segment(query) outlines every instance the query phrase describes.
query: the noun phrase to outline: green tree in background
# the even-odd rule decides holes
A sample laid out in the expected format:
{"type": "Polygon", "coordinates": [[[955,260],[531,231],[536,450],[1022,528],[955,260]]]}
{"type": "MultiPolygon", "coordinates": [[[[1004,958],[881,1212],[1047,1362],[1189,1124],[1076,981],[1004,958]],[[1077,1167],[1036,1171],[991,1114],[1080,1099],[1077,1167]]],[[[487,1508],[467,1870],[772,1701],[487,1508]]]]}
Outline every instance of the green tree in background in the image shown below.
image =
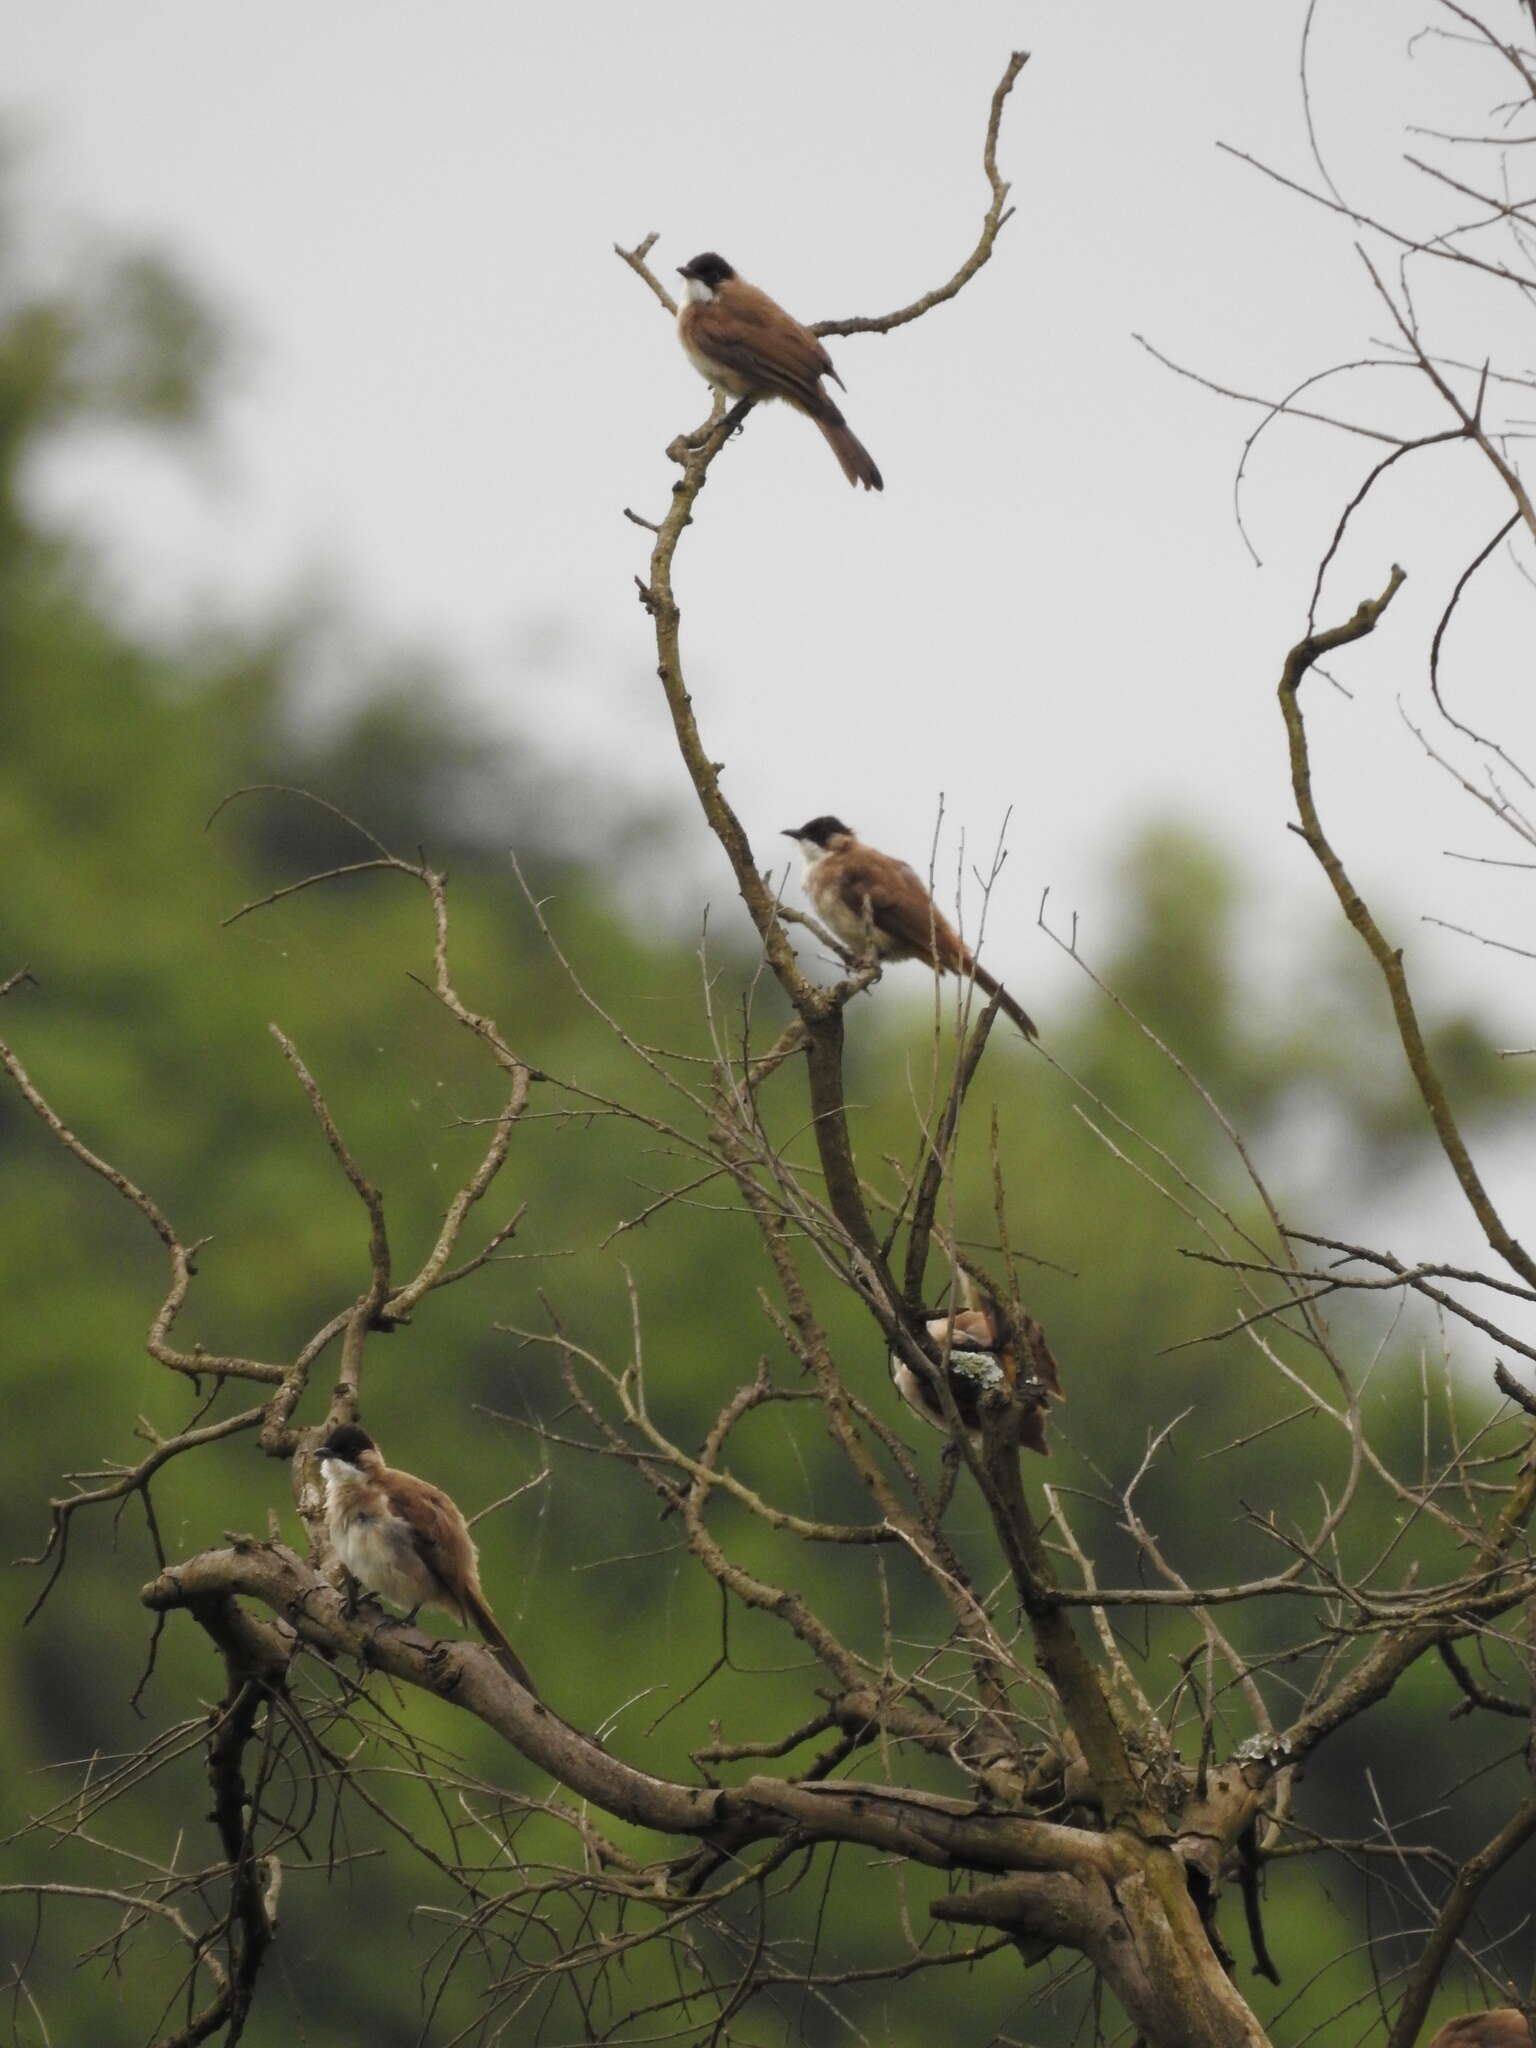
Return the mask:
{"type": "MultiPolygon", "coordinates": [[[[6,1806],[7,2022],[17,2043],[704,2041],[1210,2041],[1412,2039],[1444,1979],[1445,2009],[1517,1995],[1523,1934],[1447,1976],[1474,1904],[1502,1931],[1519,1910],[1518,1852],[1536,1823],[1528,1779],[1531,1424],[1517,1380],[1496,1412],[1490,1349],[1524,1351],[1497,1302],[1536,1287],[1491,1205],[1496,1274],[1482,1278],[1313,1243],[1262,1165],[1305,1122],[1352,1205],[1377,1177],[1467,1191],[1473,1149],[1529,1107],[1529,1083],[1469,1016],[1421,1030],[1362,951],[1317,934],[1313,1007],[1349,1029],[1288,1039],[1259,1028],[1235,960],[1244,886],[1198,836],[1150,826],[1120,849],[1124,937],[1038,1056],[954,983],[925,1018],[855,956],[808,980],[823,944],[782,913],[715,781],[685,685],[670,565],[730,423],[687,440],[645,581],[666,702],[701,812],[731,861],[746,917],[683,946],[633,927],[597,861],[569,859],[536,762],[492,754],[456,720],[447,677],[397,674],[322,744],[289,716],[311,649],[303,628],[156,645],[117,619],[86,547],[37,523],[27,473],[50,439],[100,415],[185,432],[206,414],[219,348],[193,296],[163,267],[136,259],[57,299],[1,276],[0,829],[10,1090],[1,1096],[10,1546],[6,1806]],[[477,1527],[487,1591],[544,1694],[536,1700],[478,1649],[344,1607],[324,1536],[313,1453],[326,1425],[360,1413],[393,1460],[450,1484],[477,1527]],[[979,1434],[926,1432],[890,1391],[891,1351],[952,1404],[950,1360],[923,1328],[966,1296],[991,1299],[1013,1379],[982,1400],[979,1434]],[[1018,1451],[1046,1401],[1041,1344],[1061,1362],[1048,1465],[1018,1451]],[[1444,1326],[1472,1300],[1483,1320],[1459,1382],[1444,1326]],[[1390,1282],[1387,1316],[1332,1289],[1390,1282]],[[1391,1320],[1410,1294],[1442,1314],[1391,1320]]],[[[993,101],[983,262],[1006,216],[995,145],[1016,59],[993,101]]],[[[1310,635],[1287,664],[1285,706],[1303,763],[1310,635]]]]}

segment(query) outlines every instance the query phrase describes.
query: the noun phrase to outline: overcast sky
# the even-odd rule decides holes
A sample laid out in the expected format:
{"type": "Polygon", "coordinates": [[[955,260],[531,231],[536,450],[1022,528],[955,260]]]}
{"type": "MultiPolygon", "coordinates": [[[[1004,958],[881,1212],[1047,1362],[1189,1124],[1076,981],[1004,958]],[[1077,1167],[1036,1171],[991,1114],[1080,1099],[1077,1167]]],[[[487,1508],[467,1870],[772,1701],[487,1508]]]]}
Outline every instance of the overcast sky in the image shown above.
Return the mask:
{"type": "MultiPolygon", "coordinates": [[[[8,10],[6,100],[34,144],[28,181],[62,237],[84,223],[146,237],[179,257],[245,339],[240,374],[211,455],[189,465],[115,446],[75,451],[44,483],[106,535],[133,603],[172,619],[210,602],[255,610],[314,585],[336,589],[384,634],[451,650],[488,728],[526,730],[615,789],[683,792],[633,585],[647,538],[621,511],[660,516],[673,477],[664,446],[708,404],[658,305],[610,251],[655,229],[660,271],[713,247],[805,320],[892,309],[947,276],[972,244],[987,197],[979,161],[988,100],[1012,47],[1033,53],[1010,102],[999,153],[1017,208],[992,263],[956,302],[896,334],[834,343],[850,420],[886,473],[882,497],[849,490],[815,429],[781,408],[758,413],[718,464],[677,566],[689,676],[708,744],[765,860],[787,851],[776,830],[831,808],[873,840],[924,863],[940,799],[981,850],[1009,818],[1010,860],[989,915],[988,956],[1045,1019],[1068,970],[1033,927],[1042,889],[1100,950],[1114,918],[1107,860],[1135,819],[1170,812],[1211,829],[1268,893],[1256,947],[1276,1014],[1307,999],[1278,935],[1326,906],[1322,880],[1294,835],[1274,684],[1340,508],[1380,446],[1285,422],[1260,439],[1245,492],[1256,567],[1233,522],[1232,475],[1255,414],[1169,375],[1133,335],[1241,390],[1277,394],[1389,331],[1354,249],[1355,232],[1217,149],[1225,141],[1315,183],[1298,77],[1304,7],[1007,5],[782,4],[770,17],[690,0],[536,8],[492,0],[269,0],[260,9],[187,0],[26,0],[8,10]]],[[[1528,878],[1446,861],[1442,849],[1518,853],[1419,752],[1398,713],[1427,716],[1426,642],[1457,574],[1504,516],[1505,500],[1464,449],[1409,463],[1339,557],[1320,609],[1339,620],[1401,560],[1411,579],[1377,641],[1336,664],[1350,697],[1313,685],[1320,798],[1361,883],[1379,892],[1432,1009],[1478,989],[1518,1031],[1532,965],[1418,923],[1425,911],[1520,944],[1530,935],[1528,878]]],[[[1310,53],[1314,119],[1329,171],[1353,198],[1418,224],[1454,217],[1402,161],[1410,125],[1475,127],[1504,87],[1493,61],[1409,35],[1422,17],[1399,0],[1319,0],[1310,53]]],[[[1531,708],[1532,638],[1514,574],[1495,564],[1477,610],[1451,628],[1444,685],[1463,714],[1521,749],[1531,708]]],[[[1447,346],[1532,362],[1514,298],[1465,303],[1426,276],[1423,302],[1447,346]]],[[[1358,377],[1333,393],[1382,421],[1445,424],[1402,373],[1373,398],[1358,377]]],[[[683,907],[729,900],[723,861],[705,840],[683,907]]]]}

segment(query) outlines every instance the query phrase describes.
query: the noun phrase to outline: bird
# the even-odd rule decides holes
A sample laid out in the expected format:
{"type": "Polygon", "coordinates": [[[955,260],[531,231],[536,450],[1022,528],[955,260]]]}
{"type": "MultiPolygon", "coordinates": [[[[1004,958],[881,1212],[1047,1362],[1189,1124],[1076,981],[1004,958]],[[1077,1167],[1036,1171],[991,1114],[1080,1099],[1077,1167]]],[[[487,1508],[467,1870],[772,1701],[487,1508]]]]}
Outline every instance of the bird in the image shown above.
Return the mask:
{"type": "Polygon", "coordinates": [[[1020,1443],[1041,1456],[1049,1456],[1046,1429],[1048,1400],[1066,1398],[1058,1367],[1037,1321],[1026,1316],[1015,1326],[996,1298],[984,1292],[979,1303],[950,1314],[938,1311],[925,1315],[921,1347],[932,1363],[933,1379],[919,1371],[895,1349],[889,1355],[890,1374],[898,1393],[915,1414],[946,1434],[950,1427],[935,1380],[943,1369],[961,1423],[974,1451],[982,1451],[981,1404],[984,1393],[1014,1391],[1021,1380],[1020,1349],[1028,1352],[1026,1382],[1039,1396],[1022,1420],[1020,1443]]]}
{"type": "Polygon", "coordinates": [[[971,976],[1001,1007],[1027,1039],[1037,1039],[1037,1028],[1022,1008],[979,963],[940,911],[916,871],[909,865],[860,841],[850,827],[834,815],[823,815],[782,833],[796,842],[804,859],[803,884],[816,910],[836,938],[857,953],[872,943],[876,955],[886,961],[923,960],[936,971],[971,976]]]}
{"type": "Polygon", "coordinates": [[[1434,2036],[1428,2048],[1532,2048],[1533,2037],[1530,2023],[1517,2008],[1506,2007],[1461,2016],[1446,2023],[1434,2036]]]}
{"type": "Polygon", "coordinates": [[[372,1437],[355,1423],[334,1426],[317,1448],[325,1490],[325,1524],[334,1551],[354,1582],[365,1590],[408,1609],[405,1621],[411,1623],[422,1606],[443,1607],[463,1625],[476,1627],[505,1671],[536,1698],[533,1680],[501,1630],[485,1600],[478,1575],[478,1551],[460,1509],[444,1491],[412,1474],[387,1467],[372,1437]]]}
{"type": "Polygon", "coordinates": [[[725,259],[710,250],[677,267],[685,283],[677,323],[679,340],[690,361],[706,381],[737,400],[783,399],[814,421],[826,438],[850,484],[883,491],[883,478],[872,458],[848,427],[842,412],[822,387],[825,376],[842,386],[828,354],[817,336],[756,287],[743,280],[725,259]]]}

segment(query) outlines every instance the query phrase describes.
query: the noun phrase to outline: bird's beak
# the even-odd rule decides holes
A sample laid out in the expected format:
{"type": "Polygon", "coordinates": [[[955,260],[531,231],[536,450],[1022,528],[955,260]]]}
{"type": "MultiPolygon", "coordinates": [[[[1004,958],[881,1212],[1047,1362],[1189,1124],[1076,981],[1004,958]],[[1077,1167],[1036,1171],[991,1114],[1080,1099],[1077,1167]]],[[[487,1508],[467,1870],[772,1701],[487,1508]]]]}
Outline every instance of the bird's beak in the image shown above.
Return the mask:
{"type": "Polygon", "coordinates": [[[785,836],[797,841],[799,836],[795,830],[786,827],[781,833],[781,836],[785,836]]]}

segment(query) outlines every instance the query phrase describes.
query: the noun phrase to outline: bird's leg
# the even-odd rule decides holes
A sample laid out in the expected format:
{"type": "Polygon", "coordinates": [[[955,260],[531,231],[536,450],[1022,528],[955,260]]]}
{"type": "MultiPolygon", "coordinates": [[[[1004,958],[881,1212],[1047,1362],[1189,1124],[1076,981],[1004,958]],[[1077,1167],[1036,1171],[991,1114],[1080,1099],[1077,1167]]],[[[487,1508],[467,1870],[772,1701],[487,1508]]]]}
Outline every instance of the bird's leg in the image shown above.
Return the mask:
{"type": "Polygon", "coordinates": [[[343,1603],[343,1615],[346,1620],[356,1620],[364,1608],[378,1615],[377,1627],[382,1627],[395,1621],[385,1610],[379,1597],[366,1589],[354,1575],[343,1568],[344,1576],[343,1603]]]}
{"type": "Polygon", "coordinates": [[[418,1601],[404,1616],[387,1614],[382,1615],[377,1627],[381,1631],[387,1628],[406,1629],[415,1626],[422,1602],[418,1601]]]}
{"type": "Polygon", "coordinates": [[[716,400],[709,419],[702,427],[678,439],[673,445],[674,449],[697,450],[718,430],[723,430],[724,437],[728,438],[737,432],[756,401],[749,397],[740,399],[728,410],[722,411],[727,394],[715,386],[716,400]]]}
{"type": "Polygon", "coordinates": [[[728,437],[738,432],[757,401],[751,397],[743,397],[726,413],[722,423],[724,433],[728,437]]]}

